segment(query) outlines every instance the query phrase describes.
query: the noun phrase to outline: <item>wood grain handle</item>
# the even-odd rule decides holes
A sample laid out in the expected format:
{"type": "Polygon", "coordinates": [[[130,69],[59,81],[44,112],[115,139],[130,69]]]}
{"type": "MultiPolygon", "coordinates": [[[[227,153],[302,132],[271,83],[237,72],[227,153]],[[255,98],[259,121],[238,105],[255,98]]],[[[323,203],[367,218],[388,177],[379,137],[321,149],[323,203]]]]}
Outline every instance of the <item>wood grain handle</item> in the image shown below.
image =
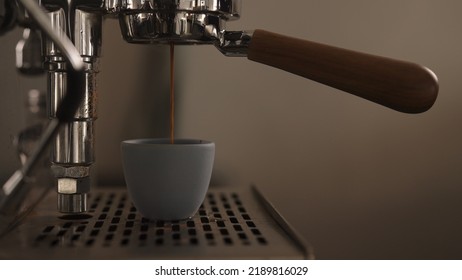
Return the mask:
{"type": "Polygon", "coordinates": [[[407,113],[418,113],[423,112],[431,108],[435,101],[438,93],[438,81],[436,75],[425,67],[412,63],[358,52],[277,34],[262,30],[255,30],[248,51],[248,59],[278,68],[344,91],[396,110],[407,113]]]}

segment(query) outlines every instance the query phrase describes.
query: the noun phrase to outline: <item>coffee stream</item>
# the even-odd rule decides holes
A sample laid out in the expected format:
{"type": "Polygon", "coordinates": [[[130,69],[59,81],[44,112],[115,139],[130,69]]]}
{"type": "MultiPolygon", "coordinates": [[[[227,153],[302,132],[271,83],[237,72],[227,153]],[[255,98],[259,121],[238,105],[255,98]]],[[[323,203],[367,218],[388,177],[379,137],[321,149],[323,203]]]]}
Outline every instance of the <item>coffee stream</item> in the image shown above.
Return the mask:
{"type": "Polygon", "coordinates": [[[170,144],[174,144],[174,115],[175,111],[174,100],[175,102],[174,93],[174,43],[171,43],[170,46],[170,144]]]}

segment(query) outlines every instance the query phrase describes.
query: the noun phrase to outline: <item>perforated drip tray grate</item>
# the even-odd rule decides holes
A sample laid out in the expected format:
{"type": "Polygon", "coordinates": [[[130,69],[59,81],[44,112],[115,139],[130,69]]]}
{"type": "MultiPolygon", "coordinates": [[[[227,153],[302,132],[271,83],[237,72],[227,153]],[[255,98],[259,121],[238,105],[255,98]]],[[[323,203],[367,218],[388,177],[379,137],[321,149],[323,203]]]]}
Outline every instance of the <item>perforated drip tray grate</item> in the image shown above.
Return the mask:
{"type": "Polygon", "coordinates": [[[0,258],[7,259],[244,259],[258,258],[299,259],[312,257],[306,246],[264,198],[253,188],[240,189],[230,188],[211,189],[196,215],[188,220],[166,222],[162,221],[151,221],[142,217],[132,204],[124,188],[94,190],[89,197],[89,214],[68,216],[57,213],[55,209],[56,194],[52,193],[16,228],[0,240],[1,251],[0,258]]]}

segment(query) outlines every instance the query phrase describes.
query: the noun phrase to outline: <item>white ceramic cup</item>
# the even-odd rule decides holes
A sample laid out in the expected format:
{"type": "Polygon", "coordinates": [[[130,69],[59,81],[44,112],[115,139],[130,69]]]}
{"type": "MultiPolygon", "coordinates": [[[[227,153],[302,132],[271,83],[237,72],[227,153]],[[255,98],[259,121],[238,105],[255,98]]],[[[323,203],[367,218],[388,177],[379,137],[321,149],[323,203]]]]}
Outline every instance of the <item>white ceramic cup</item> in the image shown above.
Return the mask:
{"type": "Polygon", "coordinates": [[[121,145],[124,175],[129,194],[135,206],[143,216],[152,220],[180,220],[190,218],[196,213],[204,199],[210,182],[214,159],[215,147],[213,142],[203,140],[185,139],[175,139],[174,144],[170,144],[170,139],[136,139],[123,141],[121,145]]]}

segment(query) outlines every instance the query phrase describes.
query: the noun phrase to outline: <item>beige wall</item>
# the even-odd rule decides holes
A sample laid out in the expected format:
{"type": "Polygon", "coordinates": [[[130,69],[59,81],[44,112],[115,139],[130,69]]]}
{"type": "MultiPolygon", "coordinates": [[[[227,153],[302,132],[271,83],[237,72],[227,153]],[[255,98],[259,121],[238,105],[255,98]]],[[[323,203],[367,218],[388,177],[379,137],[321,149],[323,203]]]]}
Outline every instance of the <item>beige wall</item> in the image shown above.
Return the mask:
{"type": "MultiPolygon", "coordinates": [[[[457,0],[407,0],[369,1],[359,0],[341,1],[335,0],[309,1],[243,0],[242,19],[229,25],[230,30],[263,28],[272,31],[338,46],[424,64],[436,72],[440,81],[440,94],[436,104],[429,112],[419,115],[407,115],[390,110],[305,79],[240,58],[225,58],[213,46],[177,47],[177,136],[206,138],[216,142],[217,152],[213,185],[247,185],[253,182],[265,192],[277,208],[316,249],[318,258],[462,258],[462,225],[460,221],[462,190],[462,109],[462,79],[460,75],[462,66],[462,2],[457,0]]],[[[115,184],[124,182],[120,167],[119,143],[123,138],[167,136],[168,51],[166,47],[127,45],[120,39],[117,22],[109,20],[105,23],[100,82],[97,161],[98,176],[101,184],[115,184]]],[[[12,155],[9,138],[18,129],[4,118],[18,113],[11,106],[20,108],[19,99],[10,92],[3,92],[7,84],[18,90],[14,81],[2,79],[2,95],[7,97],[1,104],[2,145],[4,154],[12,155]]],[[[13,168],[15,161],[2,158],[1,177],[5,178],[13,168]]],[[[3,51],[5,41],[11,37],[0,38],[3,51]]]]}

